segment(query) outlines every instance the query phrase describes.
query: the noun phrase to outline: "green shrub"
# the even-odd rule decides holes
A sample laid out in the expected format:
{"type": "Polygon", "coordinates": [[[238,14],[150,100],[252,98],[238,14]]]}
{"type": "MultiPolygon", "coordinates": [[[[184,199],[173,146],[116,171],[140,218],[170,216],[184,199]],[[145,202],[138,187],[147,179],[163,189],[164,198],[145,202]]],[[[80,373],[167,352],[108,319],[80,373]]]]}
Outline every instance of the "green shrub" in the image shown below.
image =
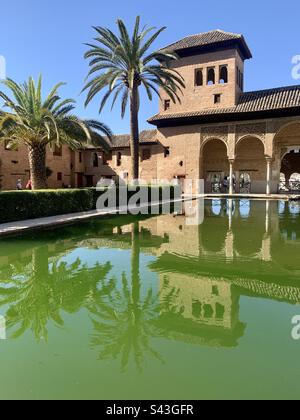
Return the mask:
{"type": "Polygon", "coordinates": [[[44,217],[79,212],[93,210],[93,191],[90,189],[75,190],[56,190],[34,191],[18,191],[4,192],[0,193],[0,223],[44,217]]]}
{"type": "MultiPolygon", "coordinates": [[[[96,204],[99,197],[105,190],[101,191],[91,188],[87,189],[74,189],[54,190],[32,191],[16,191],[0,192],[0,223],[10,222],[31,219],[88,211],[96,209],[96,204]]],[[[148,189],[148,201],[151,201],[151,187],[139,187],[148,189]]],[[[163,194],[163,187],[154,187],[159,189],[159,198],[161,201],[163,194]]],[[[128,192],[128,201],[135,193],[135,191],[128,192]]],[[[172,187],[171,194],[171,199],[174,198],[174,190],[172,187]]],[[[117,205],[119,203],[117,199],[117,205]]]]}

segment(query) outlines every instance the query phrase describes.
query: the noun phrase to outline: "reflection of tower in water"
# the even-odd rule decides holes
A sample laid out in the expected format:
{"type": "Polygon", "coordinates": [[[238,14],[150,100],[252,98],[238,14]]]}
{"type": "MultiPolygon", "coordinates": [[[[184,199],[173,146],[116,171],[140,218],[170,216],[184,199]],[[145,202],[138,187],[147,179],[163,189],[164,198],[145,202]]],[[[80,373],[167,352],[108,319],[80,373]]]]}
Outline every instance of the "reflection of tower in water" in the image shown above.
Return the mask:
{"type": "Polygon", "coordinates": [[[227,281],[219,279],[214,280],[207,277],[196,278],[192,276],[173,273],[169,275],[164,274],[160,275],[161,299],[163,302],[167,300],[169,296],[173,294],[173,298],[171,303],[172,309],[181,314],[184,318],[192,320],[197,323],[229,329],[233,329],[236,325],[238,321],[239,297],[234,292],[234,287],[227,281]]]}
{"type": "Polygon", "coordinates": [[[219,279],[212,279],[208,277],[197,277],[172,272],[167,274],[160,274],[160,295],[162,311],[161,312],[161,327],[168,331],[168,335],[175,340],[191,343],[216,347],[236,347],[240,338],[244,335],[246,325],[239,321],[239,296],[234,285],[225,280],[219,279]]]}

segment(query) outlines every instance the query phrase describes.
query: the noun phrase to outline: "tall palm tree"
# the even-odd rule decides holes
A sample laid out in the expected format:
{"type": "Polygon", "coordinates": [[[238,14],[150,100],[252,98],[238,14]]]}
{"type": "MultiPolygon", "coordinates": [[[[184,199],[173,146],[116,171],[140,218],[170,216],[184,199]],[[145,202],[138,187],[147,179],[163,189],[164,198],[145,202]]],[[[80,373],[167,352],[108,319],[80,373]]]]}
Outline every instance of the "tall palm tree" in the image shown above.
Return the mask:
{"type": "Polygon", "coordinates": [[[13,99],[0,90],[0,96],[4,101],[4,105],[9,108],[11,112],[0,112],[0,140],[9,142],[12,148],[20,144],[26,144],[28,152],[33,189],[47,189],[46,162],[46,150],[48,144],[52,149],[56,146],[61,147],[64,143],[74,149],[82,147],[84,143],[88,142],[96,146],[107,148],[107,138],[111,138],[112,134],[109,128],[101,122],[93,120],[82,120],[71,113],[75,107],[75,101],[71,99],[62,100],[58,93],[59,89],[65,83],[58,83],[51,91],[44,101],[42,98],[42,77],[40,76],[37,85],[31,77],[28,81],[20,85],[9,78],[3,82],[7,89],[11,91],[13,99]]]}
{"type": "Polygon", "coordinates": [[[127,108],[128,102],[130,102],[130,123],[132,167],[132,176],[135,181],[139,178],[139,125],[138,118],[140,102],[139,90],[143,85],[150,101],[153,97],[153,92],[160,97],[160,89],[166,93],[174,103],[181,100],[179,94],[185,86],[182,76],[170,66],[171,61],[178,58],[173,52],[163,51],[148,52],[157,38],[166,28],[164,27],[155,32],[148,39],[147,35],[155,28],[140,28],[140,17],[137,16],[134,31],[131,37],[122,19],[117,21],[119,34],[115,34],[107,28],[95,27],[97,35],[95,44],[86,44],[91,48],[85,53],[85,58],[90,60],[89,64],[91,68],[87,78],[87,83],[83,89],[88,91],[86,103],[87,106],[100,91],[107,89],[102,99],[99,112],[101,112],[110,97],[112,98],[112,109],[120,96],[121,100],[121,114],[123,119],[127,108]]]}
{"type": "Polygon", "coordinates": [[[119,358],[121,361],[121,368],[122,372],[126,371],[132,358],[138,370],[141,372],[149,357],[153,358],[164,363],[162,356],[151,346],[151,338],[163,336],[161,330],[155,326],[155,321],[158,321],[161,310],[159,295],[150,287],[143,294],[142,289],[140,270],[140,253],[139,222],[132,223],[132,233],[131,244],[132,248],[131,257],[131,281],[128,280],[125,273],[122,274],[122,286],[121,288],[117,279],[112,279],[110,282],[104,281],[104,287],[106,294],[102,292],[101,297],[90,305],[89,309],[92,314],[92,319],[94,326],[94,332],[92,336],[91,346],[99,351],[99,360],[115,359],[119,358]]]}

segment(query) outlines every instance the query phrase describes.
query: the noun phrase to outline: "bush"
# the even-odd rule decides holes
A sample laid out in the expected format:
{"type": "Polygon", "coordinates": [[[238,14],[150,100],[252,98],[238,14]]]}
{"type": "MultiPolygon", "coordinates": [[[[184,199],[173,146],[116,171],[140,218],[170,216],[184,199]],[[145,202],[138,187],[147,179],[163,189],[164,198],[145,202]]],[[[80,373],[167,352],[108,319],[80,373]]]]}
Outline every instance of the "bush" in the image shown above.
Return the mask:
{"type": "MultiPolygon", "coordinates": [[[[97,198],[106,191],[98,191],[93,188],[88,189],[76,189],[54,190],[32,191],[16,191],[0,192],[0,223],[10,222],[31,219],[89,211],[96,209],[97,198]]],[[[151,187],[139,187],[148,189],[148,201],[151,201],[151,187]]],[[[161,201],[163,194],[163,187],[154,187],[159,189],[159,198],[161,201]]],[[[134,192],[128,192],[128,200],[136,193],[134,192]]],[[[171,199],[174,198],[174,188],[171,189],[171,199]]]]}
{"type": "Polygon", "coordinates": [[[0,223],[45,217],[92,210],[93,208],[93,191],[90,189],[74,190],[56,190],[34,191],[20,191],[0,192],[0,223]]]}

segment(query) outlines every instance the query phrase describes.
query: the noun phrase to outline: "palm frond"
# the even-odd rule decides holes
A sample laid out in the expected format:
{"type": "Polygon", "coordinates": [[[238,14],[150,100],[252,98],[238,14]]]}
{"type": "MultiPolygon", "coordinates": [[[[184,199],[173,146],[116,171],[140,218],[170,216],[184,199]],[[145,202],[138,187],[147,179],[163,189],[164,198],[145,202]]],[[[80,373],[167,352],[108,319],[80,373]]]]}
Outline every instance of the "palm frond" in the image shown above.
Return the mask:
{"type": "Polygon", "coordinates": [[[89,71],[83,91],[87,91],[86,106],[105,89],[98,111],[101,113],[113,92],[112,108],[122,92],[121,103],[121,116],[124,117],[130,94],[133,90],[141,86],[145,88],[149,100],[153,99],[152,91],[160,97],[160,91],[165,93],[175,102],[180,101],[180,95],[185,87],[184,79],[176,70],[172,68],[171,63],[178,58],[175,53],[167,51],[155,51],[148,54],[150,48],[166,28],[163,27],[157,30],[146,26],[141,29],[141,18],[137,16],[131,37],[124,21],[118,18],[117,23],[118,33],[113,33],[110,29],[99,27],[93,27],[97,34],[93,43],[87,44],[89,48],[84,57],[89,60],[89,71]]]}
{"type": "MultiPolygon", "coordinates": [[[[9,78],[2,83],[9,89],[12,94],[12,98],[0,90],[0,97],[8,108],[10,108],[10,112],[0,112],[0,139],[15,142],[22,142],[28,145],[31,145],[39,143],[44,145],[48,144],[52,145],[55,144],[59,146],[66,144],[73,148],[80,147],[86,143],[92,143],[96,137],[98,144],[101,136],[104,138],[111,138],[112,134],[110,129],[102,123],[94,121],[91,125],[72,114],[75,108],[75,101],[71,99],[62,100],[58,93],[59,90],[65,83],[59,83],[54,86],[44,101],[42,98],[42,76],[40,76],[36,84],[33,78],[30,77],[27,82],[20,85],[9,78]]],[[[107,140],[104,144],[107,148],[107,140]]]]}

